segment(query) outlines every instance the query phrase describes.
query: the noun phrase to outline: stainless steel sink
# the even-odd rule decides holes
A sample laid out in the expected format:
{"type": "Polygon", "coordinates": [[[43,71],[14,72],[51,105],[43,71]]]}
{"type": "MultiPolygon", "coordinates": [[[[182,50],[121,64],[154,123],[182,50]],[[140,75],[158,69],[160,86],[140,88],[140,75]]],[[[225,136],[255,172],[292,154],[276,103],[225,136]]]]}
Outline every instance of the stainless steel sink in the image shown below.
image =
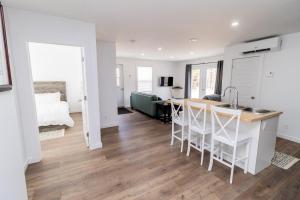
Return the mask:
{"type": "MultiPolygon", "coordinates": [[[[218,105],[216,106],[226,108],[233,109],[237,109],[232,106],[233,105],[228,104],[224,104],[222,105],[218,105]]],[[[247,108],[243,106],[238,106],[237,110],[238,109],[239,110],[243,110],[247,108]]]]}
{"type": "Polygon", "coordinates": [[[272,112],[272,111],[264,109],[254,108],[244,108],[246,109],[242,109],[244,110],[242,111],[249,112],[256,114],[266,114],[272,112]]]}
{"type": "MultiPolygon", "coordinates": [[[[272,112],[272,111],[264,109],[254,108],[246,107],[242,106],[238,106],[238,108],[236,109],[241,110],[247,112],[249,112],[255,114],[266,114],[272,112]]],[[[228,104],[225,104],[221,105],[216,105],[219,107],[227,108],[231,109],[235,109],[232,105],[228,104]]]]}

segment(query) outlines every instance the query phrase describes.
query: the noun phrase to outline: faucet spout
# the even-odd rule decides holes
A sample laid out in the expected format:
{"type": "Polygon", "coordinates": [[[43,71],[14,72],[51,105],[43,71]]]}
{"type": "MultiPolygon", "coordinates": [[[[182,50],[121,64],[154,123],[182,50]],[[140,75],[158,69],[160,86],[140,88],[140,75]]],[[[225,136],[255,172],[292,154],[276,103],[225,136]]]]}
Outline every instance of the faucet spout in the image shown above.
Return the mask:
{"type": "Polygon", "coordinates": [[[238,109],[239,107],[239,100],[238,102],[239,96],[238,89],[236,87],[232,86],[229,86],[225,88],[223,95],[224,98],[228,89],[229,90],[230,88],[230,91],[233,90],[235,91],[235,100],[234,102],[236,103],[232,104],[234,109],[238,109]]]}

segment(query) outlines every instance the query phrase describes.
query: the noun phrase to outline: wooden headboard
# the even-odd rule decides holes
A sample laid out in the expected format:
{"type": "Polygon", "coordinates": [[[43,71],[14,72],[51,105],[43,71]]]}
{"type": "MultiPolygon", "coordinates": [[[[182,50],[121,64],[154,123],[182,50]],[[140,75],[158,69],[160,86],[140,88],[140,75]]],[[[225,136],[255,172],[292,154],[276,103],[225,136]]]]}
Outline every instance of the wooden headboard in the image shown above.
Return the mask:
{"type": "Polygon", "coordinates": [[[38,81],[33,83],[34,85],[34,89],[36,94],[41,93],[51,93],[60,92],[61,94],[61,101],[67,101],[66,90],[66,82],[62,81],[38,81]]]}

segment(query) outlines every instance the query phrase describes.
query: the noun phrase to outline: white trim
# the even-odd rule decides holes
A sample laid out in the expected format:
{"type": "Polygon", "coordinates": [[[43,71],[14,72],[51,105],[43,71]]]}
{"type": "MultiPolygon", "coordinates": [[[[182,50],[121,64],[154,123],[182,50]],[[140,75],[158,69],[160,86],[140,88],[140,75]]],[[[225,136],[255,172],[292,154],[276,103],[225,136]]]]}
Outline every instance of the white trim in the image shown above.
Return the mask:
{"type": "Polygon", "coordinates": [[[94,150],[97,149],[102,148],[102,143],[100,140],[99,142],[92,144],[94,143],[89,143],[89,148],[90,150],[94,150]]]}
{"type": "Polygon", "coordinates": [[[103,124],[101,125],[101,129],[104,128],[108,128],[118,126],[118,124],[114,123],[106,123],[108,124],[103,124]]]}
{"type": "Polygon", "coordinates": [[[29,165],[30,161],[30,159],[27,159],[25,162],[23,168],[24,166],[24,171],[25,173],[29,165]]]}
{"type": "Polygon", "coordinates": [[[277,137],[288,140],[298,143],[300,143],[300,138],[298,138],[291,136],[278,134],[277,137]]]}

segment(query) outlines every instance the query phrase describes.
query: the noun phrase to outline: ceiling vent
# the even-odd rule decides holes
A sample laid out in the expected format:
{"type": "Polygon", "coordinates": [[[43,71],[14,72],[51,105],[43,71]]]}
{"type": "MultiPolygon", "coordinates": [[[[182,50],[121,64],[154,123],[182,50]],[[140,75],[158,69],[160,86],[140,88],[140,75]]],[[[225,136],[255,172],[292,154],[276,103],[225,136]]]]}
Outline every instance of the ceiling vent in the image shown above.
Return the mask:
{"type": "Polygon", "coordinates": [[[241,44],[240,48],[240,52],[243,54],[247,54],[263,52],[276,51],[280,50],[282,41],[281,38],[277,37],[273,38],[272,38],[261,40],[250,42],[245,43],[241,44]]]}

